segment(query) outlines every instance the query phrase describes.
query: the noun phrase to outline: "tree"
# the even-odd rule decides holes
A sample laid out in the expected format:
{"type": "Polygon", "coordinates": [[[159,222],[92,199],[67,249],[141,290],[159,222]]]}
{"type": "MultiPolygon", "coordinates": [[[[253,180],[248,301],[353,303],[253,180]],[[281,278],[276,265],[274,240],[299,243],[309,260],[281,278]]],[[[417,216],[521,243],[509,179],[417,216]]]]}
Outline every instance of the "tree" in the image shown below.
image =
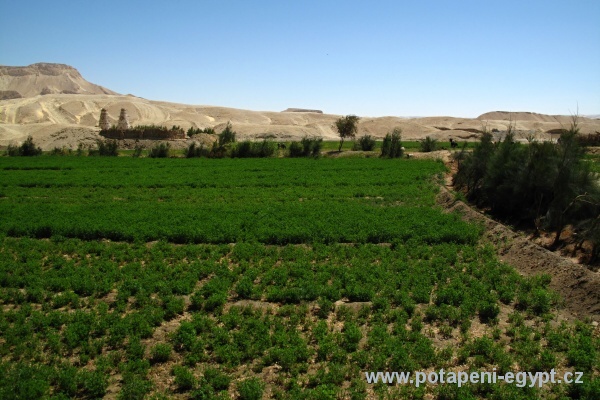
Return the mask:
{"type": "Polygon", "coordinates": [[[388,158],[402,158],[404,150],[401,140],[401,135],[402,131],[400,128],[396,128],[390,133],[386,134],[382,144],[381,157],[388,158]]]}
{"type": "Polygon", "coordinates": [[[236,140],[236,133],[237,132],[233,131],[231,123],[228,122],[225,128],[218,136],[218,144],[221,148],[222,147],[229,143],[234,143],[236,140]]]}
{"type": "Polygon", "coordinates": [[[341,151],[343,144],[344,140],[349,137],[354,138],[358,130],[358,125],[359,117],[354,115],[347,115],[347,116],[339,118],[335,123],[336,128],[340,137],[340,143],[338,151],[341,151]]]}

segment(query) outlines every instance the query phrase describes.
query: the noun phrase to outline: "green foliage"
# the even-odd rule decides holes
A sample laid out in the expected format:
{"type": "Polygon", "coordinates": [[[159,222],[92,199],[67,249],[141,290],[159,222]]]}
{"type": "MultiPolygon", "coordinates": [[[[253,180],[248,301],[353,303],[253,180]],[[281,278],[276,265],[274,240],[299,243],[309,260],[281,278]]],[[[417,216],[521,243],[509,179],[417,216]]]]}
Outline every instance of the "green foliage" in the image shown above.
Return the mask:
{"type": "Polygon", "coordinates": [[[421,151],[424,152],[431,152],[436,150],[437,148],[437,139],[434,139],[429,136],[425,136],[427,137],[420,142],[421,151]]]}
{"type": "Polygon", "coordinates": [[[172,346],[168,344],[164,343],[157,343],[151,350],[151,359],[152,363],[162,363],[167,361],[171,358],[172,346]]]}
{"type": "Polygon", "coordinates": [[[137,144],[136,143],[134,150],[132,154],[132,157],[137,158],[141,157],[143,151],[143,147],[141,145],[137,144]]]}
{"type": "Polygon", "coordinates": [[[116,139],[130,138],[143,139],[145,138],[160,139],[166,140],[175,137],[182,137],[185,131],[179,126],[175,125],[170,128],[159,125],[151,124],[149,125],[139,125],[132,127],[125,132],[118,129],[115,125],[106,130],[101,130],[100,133],[103,136],[116,139]]]}
{"type": "Polygon", "coordinates": [[[337,130],[340,137],[340,141],[338,151],[340,152],[342,148],[344,140],[347,138],[354,138],[358,130],[358,124],[360,117],[353,115],[346,115],[348,116],[341,117],[335,122],[335,126],[337,130]]]}
{"type": "Polygon", "coordinates": [[[28,136],[24,142],[19,146],[13,145],[9,145],[7,149],[7,156],[34,156],[41,155],[42,151],[40,147],[36,147],[31,136],[28,136]]]}
{"type": "Polygon", "coordinates": [[[186,158],[207,157],[208,157],[210,153],[209,149],[205,148],[203,144],[198,145],[196,142],[192,142],[188,147],[186,150],[185,155],[186,158]]]}
{"type": "Polygon", "coordinates": [[[263,397],[264,385],[259,379],[255,378],[251,378],[242,381],[238,383],[237,388],[239,395],[240,400],[259,400],[263,397]]]}
{"type": "Polygon", "coordinates": [[[302,157],[311,157],[316,158],[320,156],[322,145],[322,138],[313,138],[305,137],[299,142],[291,142],[289,148],[289,156],[293,158],[302,157]]]}
{"type": "Polygon", "coordinates": [[[115,140],[96,140],[97,148],[92,150],[92,148],[88,149],[88,156],[118,156],[118,142],[115,140]]]}
{"type": "MultiPolygon", "coordinates": [[[[210,160],[52,157],[26,158],[0,158],[0,179],[4,196],[0,202],[0,336],[0,398],[143,398],[158,389],[153,371],[173,367],[173,384],[163,393],[153,393],[155,399],[174,395],[195,398],[229,398],[230,393],[245,398],[364,398],[371,393],[359,371],[464,369],[511,371],[515,365],[534,372],[558,366],[586,372],[586,383],[576,389],[557,385],[547,394],[593,396],[598,388],[600,341],[589,323],[550,323],[557,297],[548,290],[549,276],[525,278],[495,258],[495,250],[478,242],[480,229],[434,207],[437,188],[430,178],[443,170],[442,164],[423,160],[339,159],[234,159],[210,160]],[[471,340],[473,319],[492,325],[487,336],[471,340]],[[499,313],[499,301],[517,311],[499,313]],[[266,383],[259,380],[266,368],[273,374],[266,383]],[[120,375],[120,384],[106,389],[120,375]]],[[[387,398],[434,395],[492,398],[540,396],[541,391],[514,391],[501,384],[496,389],[480,385],[464,386],[459,392],[380,385],[373,388],[376,396],[387,398]]]]}
{"type": "Polygon", "coordinates": [[[174,377],[174,382],[177,387],[178,391],[182,392],[186,392],[192,390],[196,385],[196,379],[192,371],[188,367],[177,365],[173,367],[172,373],[174,377]]]}
{"type": "Polygon", "coordinates": [[[190,127],[187,131],[186,133],[188,137],[192,137],[199,134],[208,134],[212,135],[216,134],[215,130],[213,128],[209,127],[202,129],[198,128],[190,127]]]}
{"type": "Polygon", "coordinates": [[[374,150],[376,146],[376,142],[374,138],[373,139],[371,135],[364,135],[356,142],[352,150],[372,151],[374,150]]]}
{"type": "Polygon", "coordinates": [[[55,147],[51,150],[49,154],[53,156],[63,156],[72,155],[73,152],[72,149],[71,149],[64,146],[60,148],[59,147],[55,147]]]}
{"type": "Polygon", "coordinates": [[[157,144],[156,145],[152,147],[148,156],[151,158],[168,158],[169,156],[170,148],[170,144],[168,143],[163,143],[165,142],[157,144]]]}
{"type": "Polygon", "coordinates": [[[257,142],[245,141],[237,143],[232,147],[231,152],[231,158],[261,158],[270,157],[274,155],[276,150],[276,146],[274,142],[265,139],[261,142],[257,142]]]}
{"type": "Polygon", "coordinates": [[[386,158],[401,158],[404,152],[402,144],[401,137],[402,130],[400,128],[396,128],[390,133],[386,134],[382,144],[381,157],[386,158]]]}
{"type": "Polygon", "coordinates": [[[221,133],[218,136],[218,146],[221,147],[225,146],[228,144],[236,142],[236,134],[235,130],[234,132],[230,123],[228,123],[221,133]]]}
{"type": "Polygon", "coordinates": [[[546,142],[532,142],[526,147],[519,145],[514,138],[514,127],[510,126],[504,140],[497,144],[492,143],[492,136],[488,133],[484,133],[480,143],[470,156],[466,156],[460,163],[458,171],[454,179],[455,186],[466,193],[468,199],[483,207],[489,207],[493,213],[502,218],[508,218],[516,222],[525,221],[539,228],[543,226],[556,232],[553,247],[558,245],[561,232],[568,223],[579,228],[580,232],[593,244],[593,254],[598,254],[600,246],[600,229],[597,217],[600,213],[600,188],[597,183],[595,174],[589,169],[589,163],[583,162],[583,152],[578,142],[578,129],[575,121],[570,129],[563,132],[557,144],[546,142]]]}

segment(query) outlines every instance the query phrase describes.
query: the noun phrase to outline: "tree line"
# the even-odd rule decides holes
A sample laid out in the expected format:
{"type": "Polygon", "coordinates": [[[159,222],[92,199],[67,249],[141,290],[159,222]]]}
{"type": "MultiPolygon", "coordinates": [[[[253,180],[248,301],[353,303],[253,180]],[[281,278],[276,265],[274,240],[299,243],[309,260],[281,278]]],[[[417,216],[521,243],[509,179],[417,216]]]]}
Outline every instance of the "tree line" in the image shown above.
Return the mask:
{"type": "Polygon", "coordinates": [[[537,235],[543,229],[553,232],[554,238],[551,248],[556,250],[561,244],[561,235],[567,226],[572,226],[579,238],[578,246],[582,246],[584,241],[590,241],[592,248],[588,263],[593,264],[600,262],[600,195],[599,176],[591,170],[591,163],[584,158],[585,148],[575,118],[569,129],[563,130],[557,142],[540,142],[531,140],[526,146],[516,142],[514,125],[510,125],[504,139],[495,143],[490,132],[484,132],[479,143],[471,153],[457,152],[458,170],[454,177],[454,186],[476,205],[488,209],[495,216],[515,224],[533,226],[537,235]]]}

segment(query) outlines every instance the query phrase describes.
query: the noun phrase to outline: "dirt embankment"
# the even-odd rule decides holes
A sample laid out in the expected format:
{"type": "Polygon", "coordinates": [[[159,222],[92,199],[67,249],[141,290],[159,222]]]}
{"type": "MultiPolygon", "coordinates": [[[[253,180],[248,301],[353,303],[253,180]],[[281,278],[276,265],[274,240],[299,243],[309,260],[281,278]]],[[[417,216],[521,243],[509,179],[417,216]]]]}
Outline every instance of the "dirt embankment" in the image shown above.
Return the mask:
{"type": "Polygon", "coordinates": [[[456,200],[454,194],[445,187],[442,187],[437,199],[439,204],[449,211],[456,211],[463,216],[464,220],[481,224],[485,227],[484,240],[492,243],[496,248],[499,259],[513,266],[522,274],[526,276],[541,274],[547,274],[551,276],[550,287],[562,296],[566,310],[575,317],[581,319],[588,317],[595,321],[600,321],[600,274],[591,271],[584,266],[577,264],[534,243],[522,234],[513,231],[506,226],[473,209],[462,201],[456,200]]]}

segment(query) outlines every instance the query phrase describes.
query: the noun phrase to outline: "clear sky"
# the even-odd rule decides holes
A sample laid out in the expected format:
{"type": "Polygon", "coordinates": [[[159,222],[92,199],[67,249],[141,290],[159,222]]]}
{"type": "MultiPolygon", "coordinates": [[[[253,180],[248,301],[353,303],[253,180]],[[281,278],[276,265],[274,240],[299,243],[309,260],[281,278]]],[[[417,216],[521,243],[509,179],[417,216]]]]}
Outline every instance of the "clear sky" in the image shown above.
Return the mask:
{"type": "Polygon", "coordinates": [[[367,116],[417,116],[446,115],[468,117],[495,110],[566,114],[600,114],[600,0],[442,1],[284,1],[126,1],[56,1],[0,0],[0,65],[27,65],[37,62],[66,63],[78,69],[87,80],[125,94],[130,93],[148,99],[259,110],[279,111],[289,107],[316,108],[328,113],[367,116]]]}

